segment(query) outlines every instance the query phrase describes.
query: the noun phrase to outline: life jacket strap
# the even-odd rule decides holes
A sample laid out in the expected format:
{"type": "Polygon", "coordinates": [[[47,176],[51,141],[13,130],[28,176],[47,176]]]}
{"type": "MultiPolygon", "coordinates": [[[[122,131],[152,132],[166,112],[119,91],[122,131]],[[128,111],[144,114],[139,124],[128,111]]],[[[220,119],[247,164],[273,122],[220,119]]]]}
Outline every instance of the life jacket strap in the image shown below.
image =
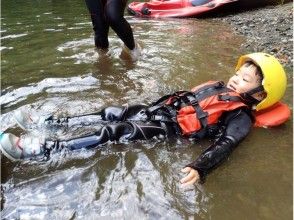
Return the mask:
{"type": "Polygon", "coordinates": [[[241,97],[237,96],[223,95],[218,95],[218,100],[223,101],[231,101],[240,102],[244,102],[244,101],[241,97]]]}
{"type": "Polygon", "coordinates": [[[191,96],[185,96],[184,98],[183,96],[183,101],[184,101],[186,105],[191,105],[194,109],[196,113],[197,117],[200,122],[201,126],[201,129],[205,129],[207,126],[207,121],[208,113],[203,111],[203,110],[199,104],[199,101],[195,98],[197,97],[191,96]]]}
{"type": "Polygon", "coordinates": [[[194,92],[190,92],[186,95],[194,96],[198,102],[199,102],[211,96],[222,93],[230,91],[230,89],[225,86],[223,82],[216,82],[216,83],[209,85],[204,86],[202,87],[198,90],[194,92]]]}
{"type": "MultiPolygon", "coordinates": [[[[181,102],[181,100],[187,96],[191,96],[196,98],[198,102],[210,96],[227,91],[229,91],[229,89],[228,88],[224,86],[224,82],[220,81],[215,83],[207,85],[206,85],[200,88],[195,92],[187,91],[178,91],[172,94],[167,95],[162,97],[158,100],[156,102],[152,103],[150,107],[147,109],[149,113],[155,112],[161,108],[167,106],[166,103],[170,98],[171,100],[171,105],[174,105],[177,101],[181,102]]],[[[177,108],[176,109],[180,107],[180,102],[179,105],[173,107],[177,108]]]]}
{"type": "Polygon", "coordinates": [[[247,92],[246,93],[251,96],[256,93],[263,91],[264,91],[264,87],[261,85],[247,92]]]}

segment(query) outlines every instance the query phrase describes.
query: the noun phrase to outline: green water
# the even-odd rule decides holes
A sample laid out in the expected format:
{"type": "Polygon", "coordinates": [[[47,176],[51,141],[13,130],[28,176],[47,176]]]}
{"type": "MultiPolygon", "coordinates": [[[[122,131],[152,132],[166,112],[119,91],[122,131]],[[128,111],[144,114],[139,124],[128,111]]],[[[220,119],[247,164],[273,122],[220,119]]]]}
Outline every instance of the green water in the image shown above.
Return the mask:
{"type": "MultiPolygon", "coordinates": [[[[63,152],[56,154],[47,162],[27,162],[13,163],[1,155],[2,199],[2,217],[9,219],[98,219],[102,217],[106,219],[214,219],[220,220],[251,219],[273,220],[280,219],[292,219],[292,163],[293,159],[292,146],[292,119],[282,126],[272,129],[255,128],[244,142],[239,146],[225,163],[209,175],[205,184],[185,189],[180,188],[179,180],[182,176],[180,169],[192,161],[211,143],[205,140],[197,143],[181,140],[160,142],[156,141],[114,145],[110,145],[100,149],[77,152],[63,152]]],[[[57,115],[74,115],[94,111],[111,104],[120,105],[126,103],[148,103],[167,93],[177,90],[188,89],[202,82],[213,79],[226,79],[233,73],[237,58],[242,54],[249,52],[241,49],[240,45],[245,39],[234,35],[231,28],[225,24],[214,21],[190,19],[148,20],[126,17],[133,28],[135,37],[142,46],[142,56],[136,64],[120,58],[123,43],[110,31],[110,46],[108,55],[99,54],[93,47],[93,36],[89,16],[83,1],[29,1],[2,1],[1,27],[1,130],[7,130],[19,135],[26,134],[16,126],[11,114],[15,109],[29,109],[44,114],[52,112],[57,115]]],[[[283,101],[292,106],[292,70],[287,69],[289,78],[288,89],[283,101]]]]}

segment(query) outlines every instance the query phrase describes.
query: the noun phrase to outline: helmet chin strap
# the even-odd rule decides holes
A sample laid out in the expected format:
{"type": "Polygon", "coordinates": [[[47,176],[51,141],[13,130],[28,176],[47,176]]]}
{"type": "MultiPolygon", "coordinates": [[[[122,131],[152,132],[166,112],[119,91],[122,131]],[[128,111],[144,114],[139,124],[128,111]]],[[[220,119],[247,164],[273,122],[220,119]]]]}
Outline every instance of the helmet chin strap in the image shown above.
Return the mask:
{"type": "Polygon", "coordinates": [[[256,104],[260,102],[260,101],[256,99],[251,95],[253,95],[259,92],[264,91],[264,89],[262,85],[259,86],[247,92],[240,94],[243,99],[247,102],[249,102],[249,104],[256,104]]]}

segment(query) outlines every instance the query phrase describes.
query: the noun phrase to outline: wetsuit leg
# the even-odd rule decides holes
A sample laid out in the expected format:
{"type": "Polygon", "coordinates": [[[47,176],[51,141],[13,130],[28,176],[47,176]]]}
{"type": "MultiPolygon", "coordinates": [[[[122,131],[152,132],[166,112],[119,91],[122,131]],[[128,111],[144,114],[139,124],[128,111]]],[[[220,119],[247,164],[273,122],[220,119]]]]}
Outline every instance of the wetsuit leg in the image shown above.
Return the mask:
{"type": "Polygon", "coordinates": [[[48,117],[45,121],[45,124],[55,126],[60,126],[69,127],[78,125],[81,126],[87,126],[92,125],[105,124],[108,122],[112,122],[117,121],[115,122],[130,120],[144,120],[148,117],[144,113],[147,106],[145,105],[130,105],[132,106],[127,105],[122,107],[113,106],[107,107],[98,112],[94,112],[89,114],[74,116],[70,117],[56,118],[52,116],[48,117]]]}
{"type": "Polygon", "coordinates": [[[105,11],[106,18],[109,23],[110,26],[129,49],[132,50],[135,48],[135,44],[132,30],[129,24],[124,17],[124,10],[126,6],[127,0],[107,0],[105,11]]]}
{"type": "Polygon", "coordinates": [[[94,32],[95,44],[96,47],[99,48],[104,49],[108,48],[109,44],[108,39],[109,25],[106,19],[104,9],[105,9],[106,1],[108,0],[85,0],[88,10],[90,14],[94,32]]]}
{"type": "Polygon", "coordinates": [[[148,107],[148,106],[143,104],[139,104],[137,105],[127,105],[125,109],[124,118],[125,120],[134,121],[146,121],[148,117],[147,116],[146,111],[148,107]]]}
{"type": "Polygon", "coordinates": [[[141,104],[140,104],[136,105],[128,105],[121,107],[113,107],[115,106],[108,107],[102,110],[101,113],[102,119],[106,121],[119,121],[134,120],[138,121],[147,119],[147,117],[145,113],[145,109],[149,106],[141,104]]]}
{"type": "Polygon", "coordinates": [[[82,126],[96,125],[100,124],[104,124],[107,122],[103,121],[101,114],[100,116],[100,112],[96,112],[98,113],[94,113],[76,116],[68,117],[57,118],[53,116],[48,117],[44,122],[46,125],[60,127],[82,126]]]}
{"type": "MultiPolygon", "coordinates": [[[[85,148],[87,149],[96,147],[104,144],[108,142],[118,141],[122,142],[130,140],[145,140],[160,136],[166,136],[166,130],[159,124],[151,122],[145,123],[121,122],[120,123],[110,124],[104,126],[98,131],[92,135],[73,139],[64,141],[55,141],[53,146],[60,149],[65,147],[71,150],[75,150],[85,148]]],[[[52,145],[52,141],[47,142],[52,145]]]]}

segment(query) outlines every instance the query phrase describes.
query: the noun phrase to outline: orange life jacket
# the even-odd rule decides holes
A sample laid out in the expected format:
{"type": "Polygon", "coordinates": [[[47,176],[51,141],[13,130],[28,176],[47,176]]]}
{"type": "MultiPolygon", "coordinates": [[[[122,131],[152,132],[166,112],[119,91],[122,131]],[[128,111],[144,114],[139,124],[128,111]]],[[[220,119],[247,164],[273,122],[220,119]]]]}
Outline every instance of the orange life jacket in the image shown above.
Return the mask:
{"type": "Polygon", "coordinates": [[[226,111],[231,111],[241,107],[245,107],[247,106],[239,94],[226,87],[223,82],[214,81],[210,81],[194,88],[190,91],[180,91],[171,95],[165,96],[158,100],[149,110],[151,112],[156,112],[155,116],[152,119],[169,122],[171,118],[180,128],[182,135],[189,136],[195,136],[202,137],[205,133],[205,128],[209,125],[216,124],[219,120],[220,116],[226,111]],[[168,111],[167,117],[161,115],[168,111]],[[159,113],[156,111],[161,108],[159,113]],[[166,111],[162,111],[163,108],[166,111]]]}
{"type": "Polygon", "coordinates": [[[226,111],[231,111],[241,107],[245,107],[247,106],[242,100],[241,96],[237,93],[231,90],[226,88],[224,84],[217,82],[210,81],[192,89],[194,96],[201,94],[201,90],[204,93],[208,93],[204,98],[198,98],[198,102],[195,106],[193,103],[187,103],[188,105],[181,107],[178,111],[176,118],[179,125],[182,131],[183,135],[190,135],[198,131],[202,128],[204,128],[208,125],[216,124],[219,120],[220,116],[226,111]],[[207,91],[213,88],[212,92],[207,91]]]}
{"type": "Polygon", "coordinates": [[[254,126],[257,127],[272,127],[280,125],[286,122],[291,116],[291,111],[289,107],[285,104],[281,102],[279,102],[274,105],[270,107],[257,112],[255,112],[255,122],[254,126]]]}
{"type": "MultiPolygon", "coordinates": [[[[162,121],[171,122],[170,116],[173,122],[177,123],[181,129],[181,133],[186,136],[202,136],[201,132],[205,132],[205,128],[209,125],[212,125],[217,123],[224,112],[231,111],[243,107],[248,107],[240,95],[232,90],[228,89],[223,82],[210,81],[193,88],[191,92],[181,91],[175,93],[171,95],[165,96],[158,100],[150,109],[151,112],[155,112],[163,106],[168,112],[167,117],[155,115],[153,119],[162,121]]],[[[253,112],[255,116],[255,126],[264,127],[281,125],[280,124],[285,122],[290,116],[290,110],[288,106],[282,103],[278,103],[270,108],[269,108],[259,112],[253,112]]],[[[164,112],[159,113],[164,115],[164,112]]]]}

